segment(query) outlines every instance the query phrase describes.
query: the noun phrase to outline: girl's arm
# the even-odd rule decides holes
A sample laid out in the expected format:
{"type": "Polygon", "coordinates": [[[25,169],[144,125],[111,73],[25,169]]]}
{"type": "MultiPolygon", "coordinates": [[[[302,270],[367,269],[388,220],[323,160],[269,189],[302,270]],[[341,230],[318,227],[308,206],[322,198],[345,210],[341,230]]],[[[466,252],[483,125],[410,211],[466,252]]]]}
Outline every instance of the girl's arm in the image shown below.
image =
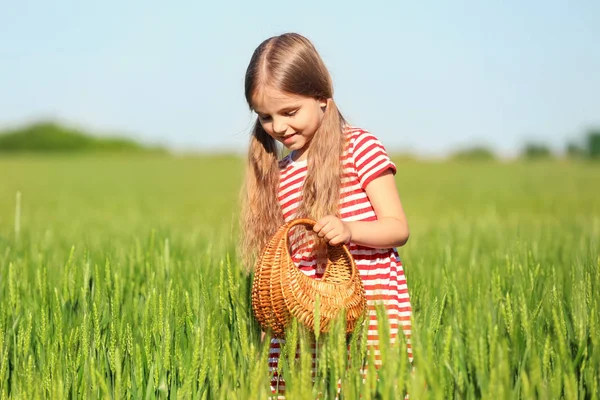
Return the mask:
{"type": "Polygon", "coordinates": [[[356,244],[374,248],[382,248],[399,247],[405,244],[409,237],[409,228],[395,183],[394,176],[391,170],[387,170],[368,184],[365,189],[377,217],[377,221],[342,221],[338,218],[330,215],[319,220],[313,229],[319,236],[327,239],[332,246],[351,241],[356,244]]]}
{"type": "Polygon", "coordinates": [[[393,173],[389,169],[368,184],[365,190],[368,196],[377,217],[377,221],[355,221],[343,222],[350,227],[351,235],[351,241],[356,244],[376,248],[401,247],[408,241],[409,235],[409,229],[406,217],[401,202],[395,182],[393,173]]]}

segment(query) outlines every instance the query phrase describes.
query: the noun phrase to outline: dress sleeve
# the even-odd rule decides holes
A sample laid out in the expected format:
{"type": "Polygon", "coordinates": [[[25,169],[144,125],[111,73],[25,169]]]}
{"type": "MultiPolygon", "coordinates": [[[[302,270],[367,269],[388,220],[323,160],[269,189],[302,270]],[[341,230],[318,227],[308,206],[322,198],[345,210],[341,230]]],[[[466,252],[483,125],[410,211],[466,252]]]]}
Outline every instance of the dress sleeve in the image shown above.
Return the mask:
{"type": "Polygon", "coordinates": [[[387,170],[391,169],[393,174],[396,174],[396,167],[389,157],[386,150],[380,141],[373,135],[369,132],[363,131],[355,137],[352,154],[354,163],[359,180],[362,188],[365,189],[370,182],[387,170]]]}

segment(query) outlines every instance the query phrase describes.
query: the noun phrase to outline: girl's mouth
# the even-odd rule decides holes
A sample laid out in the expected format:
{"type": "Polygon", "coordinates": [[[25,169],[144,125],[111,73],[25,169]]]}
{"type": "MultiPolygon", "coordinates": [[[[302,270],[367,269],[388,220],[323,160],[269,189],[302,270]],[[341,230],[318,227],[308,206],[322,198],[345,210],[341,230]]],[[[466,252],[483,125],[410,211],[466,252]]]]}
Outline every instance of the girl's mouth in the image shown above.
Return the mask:
{"type": "Polygon", "coordinates": [[[290,135],[283,138],[283,143],[287,145],[293,143],[294,140],[297,135],[297,133],[290,135]]]}

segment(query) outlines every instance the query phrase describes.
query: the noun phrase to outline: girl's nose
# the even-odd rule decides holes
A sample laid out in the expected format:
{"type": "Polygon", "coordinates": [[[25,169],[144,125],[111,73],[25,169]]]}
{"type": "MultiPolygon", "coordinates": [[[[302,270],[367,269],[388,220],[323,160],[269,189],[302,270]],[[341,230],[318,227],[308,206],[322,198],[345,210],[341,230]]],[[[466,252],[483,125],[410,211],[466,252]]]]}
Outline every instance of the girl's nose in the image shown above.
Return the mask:
{"type": "Polygon", "coordinates": [[[283,121],[279,119],[275,119],[273,122],[273,127],[274,133],[279,134],[277,135],[282,135],[286,132],[288,127],[286,123],[283,121]]]}

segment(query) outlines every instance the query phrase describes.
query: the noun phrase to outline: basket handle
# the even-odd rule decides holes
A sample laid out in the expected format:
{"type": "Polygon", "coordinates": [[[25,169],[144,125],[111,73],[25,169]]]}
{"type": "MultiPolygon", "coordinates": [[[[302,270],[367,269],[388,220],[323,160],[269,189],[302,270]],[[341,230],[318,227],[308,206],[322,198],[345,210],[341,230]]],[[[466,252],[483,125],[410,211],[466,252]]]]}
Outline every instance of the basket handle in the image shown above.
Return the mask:
{"type": "MultiPolygon", "coordinates": [[[[288,235],[291,228],[298,225],[303,225],[307,226],[311,228],[316,224],[316,221],[310,218],[298,218],[289,222],[287,225],[285,238],[286,246],[288,245],[288,235]]],[[[351,261],[351,278],[353,279],[357,272],[357,268],[352,255],[349,250],[346,244],[341,244],[344,251],[351,261]]],[[[334,247],[328,243],[327,244],[328,247],[334,247]]],[[[327,269],[324,274],[327,274],[327,269]]]]}
{"type": "Polygon", "coordinates": [[[295,219],[288,223],[288,232],[293,226],[300,225],[306,225],[310,227],[311,229],[316,223],[316,221],[312,219],[308,218],[297,218],[299,219],[295,219]]]}
{"type": "MultiPolygon", "coordinates": [[[[304,225],[310,227],[308,228],[313,228],[314,226],[317,222],[314,220],[310,218],[298,218],[288,222],[286,229],[286,231],[288,234],[292,227],[299,225],[304,225]]],[[[340,244],[345,248],[347,248],[346,244],[340,244]]],[[[332,246],[327,243],[328,247],[335,247],[333,246],[332,246]]]]}

